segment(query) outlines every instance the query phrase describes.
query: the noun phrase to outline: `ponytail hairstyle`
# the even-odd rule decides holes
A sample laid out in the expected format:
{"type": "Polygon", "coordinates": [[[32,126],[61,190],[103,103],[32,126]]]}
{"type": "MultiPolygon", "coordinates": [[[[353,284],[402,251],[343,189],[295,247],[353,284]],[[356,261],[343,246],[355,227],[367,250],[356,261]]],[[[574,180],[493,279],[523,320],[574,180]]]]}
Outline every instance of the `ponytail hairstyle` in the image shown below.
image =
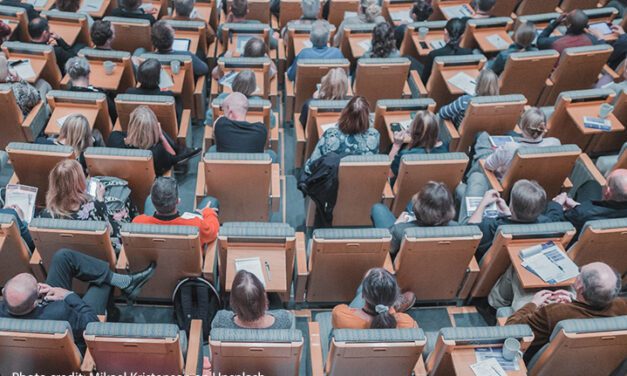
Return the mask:
{"type": "Polygon", "coordinates": [[[452,18],[446,23],[445,28],[448,34],[449,38],[449,45],[455,49],[459,48],[459,44],[462,36],[465,30],[466,25],[465,21],[459,18],[452,18]]]}
{"type": "Polygon", "coordinates": [[[546,116],[540,109],[536,107],[532,107],[525,111],[521,117],[519,122],[519,126],[521,129],[524,135],[528,136],[535,140],[541,139],[547,130],[546,123],[546,116]]]}
{"type": "Polygon", "coordinates": [[[373,268],[368,271],[362,283],[363,291],[363,295],[365,302],[365,311],[373,316],[370,329],[379,329],[396,328],[397,322],[391,312],[400,295],[400,290],[394,277],[386,270],[382,268],[373,268]]]}

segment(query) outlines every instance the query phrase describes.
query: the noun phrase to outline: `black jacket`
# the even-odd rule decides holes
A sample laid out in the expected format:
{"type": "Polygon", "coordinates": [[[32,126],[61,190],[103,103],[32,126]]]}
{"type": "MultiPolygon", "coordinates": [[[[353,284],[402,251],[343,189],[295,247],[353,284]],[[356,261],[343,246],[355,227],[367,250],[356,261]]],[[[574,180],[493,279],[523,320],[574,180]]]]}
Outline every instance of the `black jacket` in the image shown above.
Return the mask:
{"type": "Polygon", "coordinates": [[[595,220],[619,218],[627,218],[627,202],[611,201],[594,201],[583,201],[579,205],[572,209],[564,211],[558,203],[551,201],[548,205],[547,210],[547,214],[551,217],[553,221],[567,221],[573,224],[579,234],[587,221],[595,220]]]}
{"type": "Polygon", "coordinates": [[[265,125],[259,122],[253,123],[245,121],[236,121],[229,119],[225,115],[218,119],[214,125],[214,137],[217,152],[254,153],[263,153],[267,142],[267,129],[265,125]]]}
{"type": "Polygon", "coordinates": [[[302,192],[304,196],[309,196],[314,202],[316,206],[315,224],[314,228],[332,227],[334,205],[336,204],[339,182],[339,164],[343,156],[334,152],[329,152],[313,162],[310,168],[310,175],[302,171],[298,184],[298,189],[302,192]]]}
{"type": "Polygon", "coordinates": [[[26,3],[24,3],[19,0],[2,0],[4,1],[0,1],[0,5],[6,6],[17,7],[25,9],[29,21],[39,16],[39,12],[35,9],[33,5],[26,3]]]}
{"type": "Polygon", "coordinates": [[[623,34],[614,42],[613,47],[613,51],[609,58],[607,63],[612,69],[616,69],[620,64],[627,56],[627,34],[623,34]]]}
{"type": "MultiPolygon", "coordinates": [[[[161,141],[160,141],[149,149],[152,153],[155,172],[157,176],[161,176],[175,165],[177,161],[176,157],[167,152],[161,141]]],[[[110,147],[119,148],[135,149],[137,148],[125,144],[126,132],[116,131],[112,131],[106,144],[110,147]]],[[[176,143],[169,139],[170,138],[165,132],[164,135],[172,147],[176,150],[176,143]]]]}
{"type": "Polygon", "coordinates": [[[421,78],[425,86],[431,74],[434,61],[435,58],[439,56],[469,55],[473,53],[472,49],[464,48],[459,47],[449,42],[444,47],[431,51],[427,56],[421,78]]]}
{"type": "Polygon", "coordinates": [[[108,110],[109,115],[113,126],[117,119],[117,112],[114,99],[114,94],[106,92],[100,89],[93,88],[75,87],[69,87],[68,90],[76,92],[101,92],[106,94],[108,110]]]}
{"type": "Polygon", "coordinates": [[[135,19],[144,19],[149,21],[152,26],[156,21],[153,15],[145,13],[141,8],[134,11],[128,11],[122,8],[116,8],[112,10],[110,15],[113,17],[134,18],[135,19]]]}

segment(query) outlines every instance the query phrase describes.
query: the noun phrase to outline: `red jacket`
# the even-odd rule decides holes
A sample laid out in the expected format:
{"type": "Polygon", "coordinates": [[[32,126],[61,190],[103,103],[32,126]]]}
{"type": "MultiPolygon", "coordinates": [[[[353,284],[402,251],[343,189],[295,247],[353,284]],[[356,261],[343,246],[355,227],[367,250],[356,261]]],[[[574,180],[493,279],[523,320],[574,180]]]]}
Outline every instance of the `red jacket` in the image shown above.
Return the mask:
{"type": "Polygon", "coordinates": [[[202,212],[202,217],[194,212],[191,216],[189,212],[185,214],[186,218],[182,217],[178,213],[171,215],[162,215],[155,213],[154,217],[142,214],[133,219],[133,223],[146,224],[169,225],[179,225],[194,226],[199,227],[201,244],[205,245],[214,241],[217,237],[219,229],[219,223],[217,215],[213,209],[209,208],[205,208],[202,212]]]}

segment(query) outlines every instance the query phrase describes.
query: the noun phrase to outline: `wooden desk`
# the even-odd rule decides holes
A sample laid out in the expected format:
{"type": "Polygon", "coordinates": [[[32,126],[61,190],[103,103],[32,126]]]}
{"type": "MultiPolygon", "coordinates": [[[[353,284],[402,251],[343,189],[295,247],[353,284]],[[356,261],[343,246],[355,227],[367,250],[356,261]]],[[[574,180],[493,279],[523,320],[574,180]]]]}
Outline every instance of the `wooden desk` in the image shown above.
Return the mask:
{"type": "Polygon", "coordinates": [[[230,51],[232,57],[237,57],[241,56],[241,52],[237,50],[238,42],[239,39],[242,38],[246,39],[246,42],[242,42],[241,48],[243,53],[244,47],[248,40],[254,37],[264,40],[263,34],[250,34],[238,33],[228,40],[228,44],[225,51],[230,51]]]}
{"type": "Polygon", "coordinates": [[[264,288],[269,292],[287,292],[288,288],[286,272],[286,250],[283,248],[259,248],[253,249],[240,247],[227,250],[226,273],[224,289],[230,292],[234,277],[237,272],[235,266],[236,259],[251,258],[260,258],[262,272],[266,283],[264,288]]]}
{"type": "Polygon", "coordinates": [[[566,111],[570,118],[576,125],[580,132],[586,135],[604,134],[607,133],[620,132],[625,129],[623,125],[613,113],[610,113],[607,118],[611,123],[611,131],[606,131],[584,127],[584,116],[597,117],[599,116],[600,103],[587,104],[583,103],[580,104],[572,104],[567,107],[566,111]]]}
{"type": "Polygon", "coordinates": [[[162,64],[162,69],[171,76],[174,86],[167,88],[163,88],[162,91],[171,91],[177,96],[181,95],[183,91],[186,70],[183,68],[183,64],[181,64],[181,68],[178,74],[175,75],[172,73],[170,65],[166,64],[162,64]]]}
{"type": "Polygon", "coordinates": [[[10,54],[9,62],[17,60],[22,60],[29,59],[33,70],[35,74],[35,76],[25,80],[33,85],[39,79],[44,69],[47,62],[45,58],[41,56],[34,55],[18,54],[10,54]]]}
{"type": "Polygon", "coordinates": [[[72,114],[81,114],[87,118],[90,128],[93,129],[98,113],[98,109],[93,107],[92,105],[86,105],[78,103],[67,104],[57,104],[45,129],[45,133],[48,135],[52,135],[59,134],[61,128],[58,124],[56,120],[72,114]]]}
{"type": "Polygon", "coordinates": [[[393,143],[394,141],[393,132],[391,128],[391,124],[396,122],[400,123],[411,119],[411,112],[409,111],[398,112],[394,111],[396,112],[384,113],[383,117],[386,129],[390,142],[393,143]]]}
{"type": "MultiPolygon", "coordinates": [[[[98,61],[90,60],[89,62],[91,71],[90,78],[90,85],[100,89],[117,92],[119,89],[124,70],[123,63],[117,62],[111,75],[106,75],[102,61],[98,61]]],[[[66,87],[68,86],[70,80],[68,75],[66,74],[61,81],[61,86],[66,87]]]]}
{"type": "Polygon", "coordinates": [[[340,117],[340,113],[339,112],[337,113],[318,115],[316,118],[316,133],[317,131],[316,138],[316,142],[317,142],[319,138],[323,135],[325,130],[324,131],[323,126],[334,123],[337,123],[340,117]]]}
{"type": "MultiPolygon", "coordinates": [[[[574,283],[576,278],[572,278],[562,282],[554,284],[549,284],[533,273],[522,266],[520,257],[519,256],[520,251],[524,249],[539,244],[536,242],[520,242],[516,243],[511,243],[506,247],[512,264],[524,289],[537,289],[550,288],[569,287],[574,283]]],[[[564,250],[563,246],[559,243],[555,243],[563,252],[564,250]]]]}
{"type": "Polygon", "coordinates": [[[309,34],[294,34],[294,37],[292,38],[292,42],[294,46],[294,56],[297,56],[304,48],[308,48],[312,47],[310,40],[309,34]]]}
{"type": "Polygon", "coordinates": [[[420,57],[426,57],[434,48],[429,44],[434,41],[444,41],[444,30],[436,30],[432,31],[430,30],[425,37],[424,40],[420,39],[418,31],[413,32],[412,40],[420,57]],[[422,46],[420,42],[425,42],[426,46],[422,46]]]}
{"type": "Polygon", "coordinates": [[[49,20],[50,31],[55,33],[59,35],[68,45],[72,46],[76,41],[81,31],[81,27],[79,23],[62,21],[57,19],[49,20]]]}
{"type": "Polygon", "coordinates": [[[447,8],[461,5],[465,5],[467,9],[471,14],[468,17],[472,18],[473,17],[475,13],[471,6],[470,5],[471,1],[469,0],[465,0],[467,1],[452,1],[440,2],[438,5],[441,12],[444,18],[444,19],[448,20],[452,18],[448,16],[446,12],[443,11],[447,8]]]}
{"type": "Polygon", "coordinates": [[[352,55],[354,59],[357,59],[364,55],[363,54],[368,51],[359,44],[364,41],[371,42],[372,39],[371,34],[354,34],[356,35],[351,34],[349,37],[349,42],[352,55]]]}
{"type": "Polygon", "coordinates": [[[479,29],[474,32],[474,37],[479,47],[484,53],[489,54],[493,54],[506,49],[514,42],[504,29],[479,29]],[[502,48],[498,48],[486,39],[492,35],[498,35],[507,43],[507,47],[504,44],[502,48]]]}
{"type": "MultiPolygon", "coordinates": [[[[93,8],[85,9],[85,12],[91,16],[93,18],[97,18],[99,19],[104,17],[107,10],[110,4],[110,0],[102,0],[102,1],[99,8],[97,9],[93,8]]],[[[85,2],[85,0],[81,0],[81,4],[79,9],[82,9],[85,2]]]]}
{"type": "Polygon", "coordinates": [[[210,3],[202,3],[196,2],[194,6],[195,11],[196,10],[198,17],[208,24],[210,23],[211,16],[212,10],[212,4],[210,3]]]}
{"type": "MultiPolygon", "coordinates": [[[[451,354],[451,358],[455,376],[475,376],[470,366],[471,365],[477,363],[477,360],[474,348],[456,348],[451,354]]],[[[519,358],[519,371],[508,371],[506,372],[508,376],[527,376],[527,370],[523,360],[519,358]]]]}
{"type": "Polygon", "coordinates": [[[387,9],[390,19],[395,27],[396,27],[404,23],[414,22],[411,18],[410,13],[413,5],[410,3],[403,3],[395,4],[389,3],[387,9]],[[394,19],[394,14],[404,13],[404,19],[394,19]]]}
{"type": "Polygon", "coordinates": [[[451,95],[462,95],[466,93],[463,90],[448,82],[450,78],[461,72],[463,72],[474,78],[476,80],[480,73],[477,69],[463,69],[459,70],[455,69],[447,70],[442,71],[442,76],[446,83],[446,86],[451,95]]]}

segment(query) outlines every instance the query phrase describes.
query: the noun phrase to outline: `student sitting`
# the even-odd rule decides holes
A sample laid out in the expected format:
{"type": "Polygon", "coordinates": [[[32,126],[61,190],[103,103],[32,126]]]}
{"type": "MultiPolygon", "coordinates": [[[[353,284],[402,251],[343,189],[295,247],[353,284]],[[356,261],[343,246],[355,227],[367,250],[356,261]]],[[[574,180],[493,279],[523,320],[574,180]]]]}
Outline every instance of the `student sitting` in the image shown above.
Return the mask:
{"type": "MultiPolygon", "coordinates": [[[[104,93],[105,92],[90,85],[90,78],[91,70],[89,62],[86,58],[77,56],[78,57],[73,57],[68,60],[65,66],[65,70],[70,79],[68,90],[78,92],[100,92],[104,93]]],[[[117,114],[115,102],[113,96],[115,95],[106,93],[108,112],[113,125],[117,119],[117,114]]]]}
{"type": "Polygon", "coordinates": [[[411,316],[403,313],[413,306],[417,297],[411,292],[401,294],[395,277],[383,268],[373,268],[368,271],[358,289],[355,299],[348,305],[342,304],[335,307],[332,312],[332,324],[334,329],[370,329],[413,328],[418,326],[411,316]]]}
{"type": "Polygon", "coordinates": [[[460,47],[461,38],[464,33],[466,25],[465,21],[458,18],[454,18],[447,21],[444,31],[444,38],[445,46],[431,51],[428,54],[421,73],[421,79],[426,86],[431,74],[434,61],[436,57],[443,56],[465,55],[469,55],[473,53],[472,49],[460,47]]]}
{"type": "Polygon", "coordinates": [[[165,21],[161,20],[154,24],[151,31],[151,37],[152,43],[158,54],[177,55],[191,56],[193,73],[196,79],[201,76],[206,76],[209,72],[208,65],[192,52],[188,51],[174,51],[172,48],[175,36],[175,30],[165,21]]]}
{"type": "Polygon", "coordinates": [[[173,12],[171,16],[165,16],[161,19],[167,19],[183,21],[195,21],[204,22],[206,27],[206,40],[208,47],[215,40],[216,36],[214,31],[211,25],[207,24],[206,20],[200,18],[198,13],[194,7],[195,3],[195,0],[173,0],[173,12]]]}
{"type": "Polygon", "coordinates": [[[151,25],[155,23],[157,14],[157,9],[151,6],[148,11],[142,8],[142,0],[119,0],[119,7],[112,10],[110,15],[114,17],[119,17],[141,19],[149,20],[151,25]]]}
{"type": "MultiPolygon", "coordinates": [[[[433,8],[431,4],[431,0],[416,0],[410,10],[411,22],[420,22],[427,21],[433,12],[433,8]]],[[[407,26],[406,20],[401,23],[401,24],[396,27],[394,32],[396,43],[396,48],[400,50],[407,26]]]]}
{"type": "MultiPolygon", "coordinates": [[[[40,103],[42,99],[41,92],[35,87],[19,77],[19,76],[10,70],[8,61],[4,55],[0,54],[0,83],[6,83],[10,85],[12,91],[17,104],[22,113],[23,117],[27,117],[32,110],[40,103]]],[[[37,80],[51,88],[44,80],[37,80]]],[[[44,91],[48,91],[48,89],[44,89],[44,91]]]]}
{"type": "Polygon", "coordinates": [[[294,59],[287,72],[288,80],[295,81],[299,59],[341,59],[344,57],[341,51],[337,48],[328,46],[329,36],[329,24],[325,21],[317,21],[313,23],[311,32],[309,37],[312,45],[312,47],[303,49],[294,59]]]}
{"type": "Polygon", "coordinates": [[[356,17],[348,17],[344,19],[338,28],[333,41],[334,46],[339,47],[342,41],[344,32],[344,27],[348,25],[361,24],[377,24],[385,21],[385,19],[382,15],[382,9],[378,0],[360,0],[360,5],[358,9],[358,13],[356,17]]]}
{"type": "Polygon", "coordinates": [[[166,225],[178,225],[198,227],[200,232],[200,240],[203,245],[207,245],[216,240],[219,229],[219,223],[217,214],[218,204],[217,200],[211,197],[205,198],[200,204],[195,213],[183,213],[182,215],[178,212],[177,207],[180,202],[178,185],[175,179],[171,177],[158,177],[152,185],[150,195],[146,202],[145,213],[134,218],[132,223],[166,225]]]}
{"type": "Polygon", "coordinates": [[[513,36],[514,43],[507,48],[509,49],[499,52],[495,59],[488,63],[488,68],[492,70],[495,74],[499,75],[503,72],[509,56],[513,53],[533,51],[539,50],[533,46],[533,42],[536,36],[536,27],[531,23],[525,23],[518,27],[513,36]]]}
{"type": "Polygon", "coordinates": [[[81,0],[55,0],[55,6],[57,10],[65,12],[76,13],[86,16],[89,28],[91,28],[94,22],[93,18],[86,12],[81,9],[81,0]]]}
{"type": "Polygon", "coordinates": [[[430,181],[416,194],[412,198],[409,206],[396,218],[387,206],[378,203],[373,206],[371,212],[371,218],[375,228],[385,228],[389,229],[392,236],[392,242],[390,252],[393,257],[399,252],[405,229],[413,227],[428,227],[454,225],[455,211],[455,203],[451,193],[446,184],[430,181]]]}
{"type": "Polygon", "coordinates": [[[496,4],[496,0],[477,0],[475,3],[475,13],[472,18],[476,19],[487,18],[493,17],[492,12],[496,4]]]}
{"type": "Polygon", "coordinates": [[[309,106],[312,99],[322,100],[343,100],[349,98],[348,93],[349,86],[348,77],[345,70],[342,68],[333,68],[324,76],[322,78],[319,89],[314,92],[313,98],[305,101],[303,105],[299,119],[302,126],[305,128],[308,116],[309,106]]]}
{"type": "MultiPolygon", "coordinates": [[[[268,49],[264,41],[255,37],[253,37],[248,40],[244,46],[243,52],[240,57],[258,58],[256,57],[269,57],[268,53],[268,49]]],[[[218,80],[224,76],[225,72],[222,72],[219,66],[216,66],[212,71],[212,79],[218,80]]],[[[270,64],[269,75],[271,80],[275,78],[277,73],[277,69],[274,61],[270,60],[270,64]]],[[[231,57],[233,52],[227,51],[223,57],[231,57]]]]}
{"type": "Polygon", "coordinates": [[[39,17],[30,21],[28,28],[32,43],[52,46],[55,54],[57,64],[62,74],[65,74],[65,63],[71,58],[77,55],[77,51],[85,45],[78,43],[73,47],[69,45],[58,35],[50,31],[47,19],[39,17]]]}
{"type": "MultiPolygon", "coordinates": [[[[230,4],[230,6],[225,23],[252,23],[259,24],[260,20],[246,19],[249,12],[248,4],[248,0],[233,0],[230,4]]],[[[276,49],[278,45],[278,40],[279,36],[277,32],[274,32],[270,37],[270,49],[276,49]]],[[[217,31],[217,35],[221,44],[223,40],[222,38],[223,30],[222,28],[223,24],[220,24],[217,31]]],[[[224,4],[225,8],[226,6],[226,1],[224,4]]],[[[225,14],[226,12],[226,7],[225,9],[225,14]]]]}
{"type": "MultiPolygon", "coordinates": [[[[317,21],[320,13],[320,7],[321,5],[319,0],[301,0],[301,9],[302,15],[299,19],[293,20],[288,21],[287,25],[281,30],[281,36],[286,46],[289,41],[289,36],[288,29],[293,26],[309,25],[317,21]]],[[[272,0],[278,3],[280,1],[272,0]]]]}
{"type": "Polygon", "coordinates": [[[112,50],[111,45],[115,37],[115,32],[112,26],[110,21],[96,20],[90,30],[91,39],[94,44],[94,49],[99,50],[112,50]]]}
{"type": "Polygon", "coordinates": [[[230,294],[229,304],[233,311],[222,310],[218,311],[211,324],[212,329],[217,328],[242,329],[290,329],[294,327],[293,315],[289,312],[285,310],[268,310],[269,304],[265,289],[261,281],[253,274],[244,270],[239,270],[234,277],[230,294]]]}
{"type": "Polygon", "coordinates": [[[599,41],[595,36],[586,32],[589,18],[582,10],[577,9],[567,13],[563,13],[557,18],[549,23],[538,36],[536,44],[540,50],[551,49],[557,50],[561,54],[564,49],[574,47],[590,46],[596,44],[604,43],[603,41],[599,41]],[[567,28],[565,34],[561,36],[551,36],[554,30],[563,23],[567,28]]]}
{"type": "Polygon", "coordinates": [[[396,47],[394,36],[394,31],[392,26],[386,22],[378,24],[373,30],[372,35],[371,45],[370,49],[363,54],[362,58],[393,58],[401,56],[399,51],[396,47]]]}

